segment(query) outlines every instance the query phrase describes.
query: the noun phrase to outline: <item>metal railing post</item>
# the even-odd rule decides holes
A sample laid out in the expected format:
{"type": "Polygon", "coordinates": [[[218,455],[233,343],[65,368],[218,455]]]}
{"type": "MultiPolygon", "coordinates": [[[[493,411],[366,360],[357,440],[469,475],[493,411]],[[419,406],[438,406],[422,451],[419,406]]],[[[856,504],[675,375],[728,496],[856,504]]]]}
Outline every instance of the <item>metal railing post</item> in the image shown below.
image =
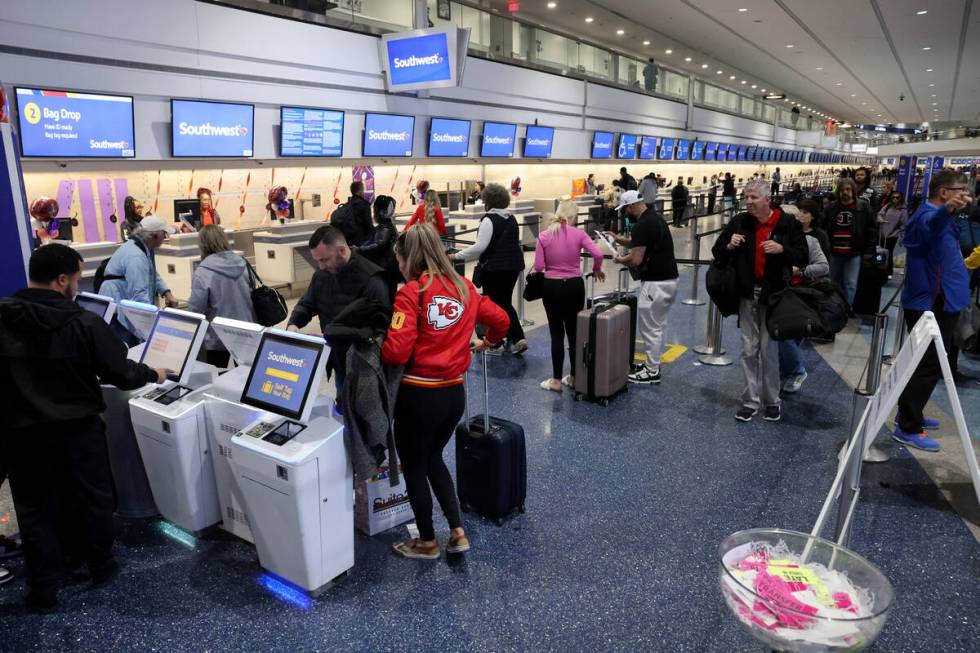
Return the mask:
{"type": "Polygon", "coordinates": [[[904,343],[906,335],[904,316],[904,308],[900,303],[898,313],[895,322],[895,331],[891,348],[891,352],[883,357],[883,362],[887,364],[891,363],[893,358],[897,355],[904,343]]]}
{"type": "MultiPolygon", "coordinates": [[[[699,287],[699,264],[694,262],[691,272],[691,296],[681,302],[686,305],[697,306],[703,305],[705,301],[699,299],[698,293],[699,287]]],[[[697,231],[697,215],[690,218],[691,259],[696,261],[700,260],[700,237],[697,231]]]]}
{"type": "Polygon", "coordinates": [[[722,334],[723,318],[714,303],[712,301],[709,308],[709,324],[711,327],[710,351],[699,357],[699,362],[705,365],[716,366],[726,366],[732,364],[733,360],[729,357],[724,355],[724,351],[722,348],[722,334]],[[711,312],[716,313],[713,321],[710,317],[711,312]]]}
{"type": "Polygon", "coordinates": [[[532,320],[527,320],[524,315],[525,311],[524,288],[525,290],[526,280],[525,275],[522,271],[519,275],[517,288],[518,294],[518,306],[517,310],[520,324],[525,327],[528,326],[532,326],[536,323],[532,320]]]}

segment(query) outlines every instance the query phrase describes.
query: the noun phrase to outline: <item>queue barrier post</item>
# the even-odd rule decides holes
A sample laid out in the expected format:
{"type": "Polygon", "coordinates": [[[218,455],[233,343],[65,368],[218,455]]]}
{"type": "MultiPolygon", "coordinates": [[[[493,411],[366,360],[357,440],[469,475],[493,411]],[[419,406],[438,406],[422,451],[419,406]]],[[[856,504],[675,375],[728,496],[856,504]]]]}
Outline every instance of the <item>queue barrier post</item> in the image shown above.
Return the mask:
{"type": "Polygon", "coordinates": [[[700,238],[697,232],[697,226],[698,220],[696,214],[689,219],[690,226],[691,258],[695,261],[691,273],[691,296],[681,301],[684,305],[699,306],[705,304],[704,300],[699,299],[698,293],[699,281],[699,270],[700,266],[697,262],[700,258],[700,238]]]}
{"type": "Polygon", "coordinates": [[[730,357],[726,356],[722,344],[722,334],[723,318],[714,303],[711,301],[708,312],[708,331],[706,339],[706,343],[710,342],[710,351],[706,351],[703,355],[699,357],[699,362],[704,365],[717,366],[725,366],[730,365],[734,362],[730,357]]]}

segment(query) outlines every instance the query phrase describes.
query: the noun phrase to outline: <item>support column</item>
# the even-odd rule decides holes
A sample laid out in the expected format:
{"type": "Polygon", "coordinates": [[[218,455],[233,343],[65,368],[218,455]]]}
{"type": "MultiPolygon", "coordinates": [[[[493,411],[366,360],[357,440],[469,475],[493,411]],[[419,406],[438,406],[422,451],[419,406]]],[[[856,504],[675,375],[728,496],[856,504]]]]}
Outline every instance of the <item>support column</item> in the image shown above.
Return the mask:
{"type": "Polygon", "coordinates": [[[685,130],[691,130],[693,127],[694,94],[695,84],[695,77],[691,74],[689,78],[686,119],[685,126],[685,130]]]}
{"type": "MultiPolygon", "coordinates": [[[[22,288],[27,287],[27,268],[33,245],[22,173],[12,126],[8,123],[0,123],[0,215],[5,216],[0,222],[0,297],[5,297],[22,288]]],[[[0,103],[5,101],[0,91],[0,103]]]]}

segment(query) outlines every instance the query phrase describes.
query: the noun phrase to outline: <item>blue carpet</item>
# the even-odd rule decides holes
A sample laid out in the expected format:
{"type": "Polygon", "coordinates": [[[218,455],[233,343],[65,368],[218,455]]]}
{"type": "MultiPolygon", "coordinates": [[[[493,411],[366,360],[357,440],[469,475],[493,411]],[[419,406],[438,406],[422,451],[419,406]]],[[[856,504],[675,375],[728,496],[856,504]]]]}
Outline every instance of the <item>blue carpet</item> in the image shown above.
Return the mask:
{"type": "MultiPolygon", "coordinates": [[[[192,549],[165,536],[152,524],[124,525],[115,548],[126,567],[112,587],[92,591],[81,581],[63,590],[60,612],[46,617],[30,615],[21,606],[23,579],[0,590],[0,650],[395,651],[761,651],[726,612],[717,587],[717,545],[731,532],[756,526],[809,531],[835,472],[837,445],[845,436],[850,413],[850,390],[810,347],[804,349],[810,375],[801,393],[785,400],[783,422],[739,424],[733,419],[742,385],[735,320],[726,320],[725,345],[737,364],[723,368],[697,366],[692,351],[666,367],[660,387],[633,387],[605,408],[537,388],[550,371],[547,329],[530,331],[531,348],[523,358],[490,358],[491,412],[523,424],[527,434],[529,481],[526,515],[513,516],[502,528],[471,515],[463,516],[474,547],[469,554],[436,562],[406,561],[388,550],[404,529],[356,539],[356,565],[350,577],[301,610],[264,590],[253,548],[221,533],[200,539],[192,549]]],[[[980,547],[913,458],[899,450],[890,465],[868,466],[851,546],[883,569],[893,584],[898,601],[874,651],[977,651],[980,547]]],[[[703,341],[704,309],[678,305],[672,309],[667,341],[692,345],[703,341]]],[[[446,522],[437,515],[437,536],[446,538],[446,522]]],[[[480,366],[476,360],[470,386],[476,389],[480,366]]],[[[480,397],[470,399],[474,413],[482,410],[480,397]]]]}

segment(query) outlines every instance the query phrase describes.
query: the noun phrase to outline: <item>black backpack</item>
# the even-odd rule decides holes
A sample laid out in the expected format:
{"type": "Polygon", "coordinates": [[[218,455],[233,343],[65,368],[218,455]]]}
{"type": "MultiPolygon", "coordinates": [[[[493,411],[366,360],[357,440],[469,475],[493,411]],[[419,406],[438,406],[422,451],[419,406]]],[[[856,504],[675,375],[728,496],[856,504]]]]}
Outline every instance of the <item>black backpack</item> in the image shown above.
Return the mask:
{"type": "Polygon", "coordinates": [[[723,263],[715,259],[707,270],[705,284],[709,296],[723,317],[738,314],[741,298],[734,261],[723,263]]]}
{"type": "Polygon", "coordinates": [[[105,271],[112,257],[107,257],[99,265],[95,273],[93,283],[93,290],[97,295],[105,281],[118,280],[126,278],[121,275],[107,275],[105,271]]]}
{"type": "Polygon", "coordinates": [[[331,215],[330,224],[340,230],[344,235],[348,243],[352,245],[359,245],[359,230],[355,218],[354,212],[349,203],[343,203],[331,215]]]}

